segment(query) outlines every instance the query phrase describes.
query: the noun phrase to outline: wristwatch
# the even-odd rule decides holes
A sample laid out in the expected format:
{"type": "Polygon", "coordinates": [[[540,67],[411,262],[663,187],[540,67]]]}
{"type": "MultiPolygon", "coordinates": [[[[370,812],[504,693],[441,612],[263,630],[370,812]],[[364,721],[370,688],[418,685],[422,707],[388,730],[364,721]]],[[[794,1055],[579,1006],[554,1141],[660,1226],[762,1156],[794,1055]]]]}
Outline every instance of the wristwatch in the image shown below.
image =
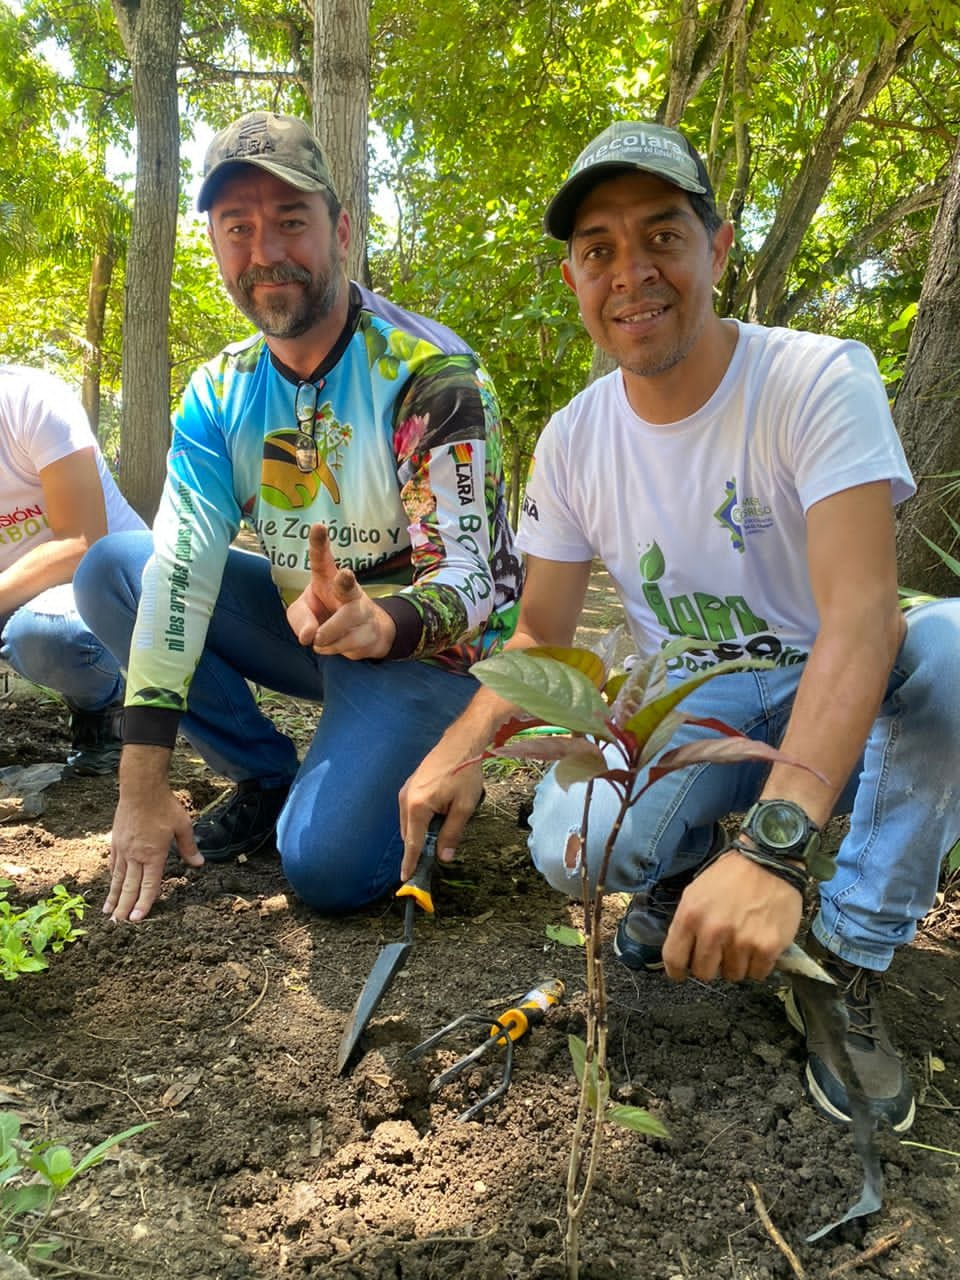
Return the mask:
{"type": "Polygon", "coordinates": [[[791,801],[779,799],[757,801],[747,812],[741,825],[741,832],[752,840],[760,851],[778,859],[799,861],[803,864],[809,875],[818,880],[831,879],[835,869],[835,857],[822,852],[820,830],[809,818],[801,806],[791,801]]]}

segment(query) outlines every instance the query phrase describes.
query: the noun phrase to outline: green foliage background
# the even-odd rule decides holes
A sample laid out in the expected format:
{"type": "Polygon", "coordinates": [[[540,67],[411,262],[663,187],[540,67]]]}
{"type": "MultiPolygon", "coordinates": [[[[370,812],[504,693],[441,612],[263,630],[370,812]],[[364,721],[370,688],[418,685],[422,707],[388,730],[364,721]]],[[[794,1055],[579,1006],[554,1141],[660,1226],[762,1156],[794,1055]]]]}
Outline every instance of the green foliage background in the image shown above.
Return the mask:
{"type": "MultiPolygon", "coordinates": [[[[563,250],[540,227],[543,207],[584,143],[615,117],[661,117],[681,76],[681,42],[690,35],[697,70],[732,12],[742,8],[741,33],[685,103],[680,123],[707,159],[721,205],[734,219],[738,234],[730,284],[719,304],[733,314],[748,315],[747,282],[780,218],[789,218],[793,182],[813,162],[832,109],[874,74],[895,34],[905,40],[900,65],[846,129],[824,193],[789,264],[781,300],[793,300],[792,324],[860,338],[873,348],[893,388],[900,373],[926,261],[935,198],[860,244],[855,236],[903,198],[944,176],[960,125],[960,3],[893,0],[883,8],[856,0],[831,8],[800,0],[633,3],[578,4],[565,0],[438,0],[430,6],[371,0],[371,182],[379,191],[368,250],[372,283],[399,302],[438,316],[476,345],[494,376],[517,450],[527,452],[549,414],[585,383],[593,353],[557,269],[563,250]]],[[[109,0],[86,3],[0,0],[0,125],[8,142],[0,162],[0,356],[47,365],[79,382],[89,353],[84,330],[92,256],[108,245],[115,256],[101,355],[106,432],[119,391],[123,265],[134,169],[130,75],[109,0]]],[[[255,104],[310,115],[312,19],[306,3],[186,0],[181,41],[180,89],[184,140],[255,104]]],[[[203,234],[184,199],[171,305],[171,400],[196,364],[245,330],[219,285],[203,234]]]]}

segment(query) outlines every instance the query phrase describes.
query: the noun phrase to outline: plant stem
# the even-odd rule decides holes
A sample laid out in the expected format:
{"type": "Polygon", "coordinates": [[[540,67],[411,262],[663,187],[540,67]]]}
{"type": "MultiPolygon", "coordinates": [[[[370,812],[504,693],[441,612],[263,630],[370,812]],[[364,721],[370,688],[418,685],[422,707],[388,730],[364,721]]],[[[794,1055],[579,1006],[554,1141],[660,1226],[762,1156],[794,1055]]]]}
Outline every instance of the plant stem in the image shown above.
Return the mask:
{"type": "Polygon", "coordinates": [[[579,1227],[593,1188],[602,1142],[604,1118],[609,1089],[606,1061],[607,1031],[607,1006],[601,946],[602,909],[606,877],[613,848],[630,804],[630,787],[620,792],[620,808],[605,844],[596,887],[591,895],[587,852],[588,818],[593,785],[591,780],[585,795],[580,867],[581,895],[584,917],[587,1003],[585,1059],[569,1160],[566,1192],[567,1220],[564,1245],[568,1280],[579,1280],[579,1227]],[[591,1088],[593,1088],[591,1133],[585,1158],[583,1147],[587,1112],[591,1109],[591,1088]],[[582,1186],[578,1194],[577,1188],[582,1174],[582,1186]]]}

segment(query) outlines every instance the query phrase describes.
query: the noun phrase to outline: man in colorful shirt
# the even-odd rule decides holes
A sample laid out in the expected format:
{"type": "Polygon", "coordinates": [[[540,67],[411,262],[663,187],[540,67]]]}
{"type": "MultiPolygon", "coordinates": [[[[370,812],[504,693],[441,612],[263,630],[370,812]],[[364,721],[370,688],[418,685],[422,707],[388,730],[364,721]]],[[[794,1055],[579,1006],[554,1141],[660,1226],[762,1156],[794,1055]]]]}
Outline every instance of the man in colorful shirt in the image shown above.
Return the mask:
{"type": "Polygon", "coordinates": [[[117,724],[124,686],[118,663],[85,625],[76,608],[72,580],[77,566],[87,549],[108,530],[144,529],[143,522],[124,500],[108,470],[80,400],[62,380],[38,369],[15,365],[0,365],[0,655],[24,678],[60,693],[69,708],[72,747],[67,759],[68,772],[85,776],[113,772],[121,756],[117,724]]]}
{"type": "MultiPolygon", "coordinates": [[[[960,601],[931,603],[904,616],[898,608],[893,507],[914,489],[874,359],[860,343],[720,318],[711,303],[732,243],[733,228],[719,217],[704,163],[679,131],[622,120],[591,141],[547,209],[546,230],[568,244],[562,270],[591,338],[618,363],[552,418],[537,445],[517,543],[527,554],[527,577],[513,647],[571,644],[594,556],[610,570],[641,654],[687,636],[694,645],[673,660],[673,679],[681,680],[726,658],[767,658],[773,669],[736,672],[702,684],[682,704],[688,715],[720,720],[810,766],[702,765],[663,776],[629,809],[614,848],[605,887],[634,895],[614,942],[619,959],[633,968],[664,968],[672,978],[763,979],[798,931],[805,873],[823,875],[819,832],[834,812],[851,812],[850,829],[822,888],[808,946],[844,990],[850,1023],[846,1046],[873,1107],[900,1133],[911,1127],[915,1107],[909,1077],[885,1030],[878,1000],[879,976],[933,903],[943,856],[957,835],[955,804],[960,690],[960,601]],[[717,823],[730,812],[745,814],[739,834],[729,841],[717,823]]],[[[418,841],[432,812],[448,814],[438,837],[441,857],[451,856],[477,792],[478,769],[453,770],[479,753],[514,709],[485,688],[418,769],[400,796],[408,875],[416,862],[418,841]]],[[[594,873],[619,803],[609,783],[594,782],[586,850],[580,850],[584,786],[561,790],[552,771],[537,789],[530,841],[533,860],[553,886],[577,895],[582,855],[594,873]]],[[[809,1027],[807,1084],[814,1103],[835,1121],[850,1121],[845,1065],[821,1037],[799,994],[788,1007],[794,1026],[809,1027]]],[[[687,723],[676,730],[671,746],[704,736],[704,726],[687,723]]]]}
{"type": "Polygon", "coordinates": [[[300,120],[254,111],[228,126],[210,143],[199,200],[224,283],[240,310],[260,331],[227,349],[194,375],[175,414],[166,485],[152,538],[108,539],[85,564],[77,586],[85,615],[114,653],[129,659],[119,802],[113,832],[111,885],[104,909],[116,919],[141,920],[155,900],[171,840],[189,865],[231,859],[277,842],[287,877],[300,898],[323,911],[350,910],[396,884],[402,851],[397,812],[398,786],[476,691],[468,667],[510,636],[521,578],[506,512],[499,408],[489,377],[469,347],[446,327],[395,306],[345,277],[350,228],[317,140],[300,120]],[[192,824],[168,787],[168,765],[178,726],[211,767],[237,785],[192,824]],[[302,765],[292,742],[261,713],[247,682],[324,704],[318,727],[302,765]],[[263,555],[230,548],[243,520],[256,531],[263,555]]]}

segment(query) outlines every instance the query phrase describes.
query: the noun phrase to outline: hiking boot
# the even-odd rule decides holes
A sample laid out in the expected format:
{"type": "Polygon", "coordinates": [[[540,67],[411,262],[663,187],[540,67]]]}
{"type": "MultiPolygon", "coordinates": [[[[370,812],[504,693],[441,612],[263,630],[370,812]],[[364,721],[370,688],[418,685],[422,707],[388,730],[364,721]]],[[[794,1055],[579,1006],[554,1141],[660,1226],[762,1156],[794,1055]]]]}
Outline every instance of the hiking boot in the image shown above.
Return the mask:
{"type": "Polygon", "coordinates": [[[97,711],[72,710],[70,715],[71,751],[67,757],[62,777],[103,775],[115,772],[118,768],[122,747],[120,732],[120,721],[123,704],[115,703],[97,711]]]}
{"type": "Polygon", "coordinates": [[[618,925],[613,944],[614,955],[626,966],[635,970],[660,971],[664,968],[661,952],[663,944],[683,893],[707,861],[719,851],[725,839],[725,833],[719,823],[715,823],[710,848],[700,861],[684,870],[663,878],[645,890],[634,895],[618,925]]]}
{"type": "Polygon", "coordinates": [[[208,862],[220,863],[256,853],[269,846],[273,847],[277,822],[290,789],[289,784],[264,789],[256,778],[240,782],[201,811],[194,822],[193,830],[199,851],[208,862]]]}
{"type": "MultiPolygon", "coordinates": [[[[831,953],[810,934],[805,944],[808,954],[834,978],[843,998],[849,1021],[845,1047],[873,1114],[889,1122],[896,1134],[907,1133],[915,1120],[915,1105],[911,1082],[884,1026],[880,1004],[882,975],[847,962],[831,953]]],[[[802,994],[789,989],[784,1008],[790,1024],[806,1037],[808,1055],[805,1082],[810,1099],[821,1113],[839,1123],[851,1124],[850,1102],[837,1065],[835,1044],[826,1036],[815,1031],[816,1019],[810,1018],[811,1032],[807,1031],[802,994]]]]}

